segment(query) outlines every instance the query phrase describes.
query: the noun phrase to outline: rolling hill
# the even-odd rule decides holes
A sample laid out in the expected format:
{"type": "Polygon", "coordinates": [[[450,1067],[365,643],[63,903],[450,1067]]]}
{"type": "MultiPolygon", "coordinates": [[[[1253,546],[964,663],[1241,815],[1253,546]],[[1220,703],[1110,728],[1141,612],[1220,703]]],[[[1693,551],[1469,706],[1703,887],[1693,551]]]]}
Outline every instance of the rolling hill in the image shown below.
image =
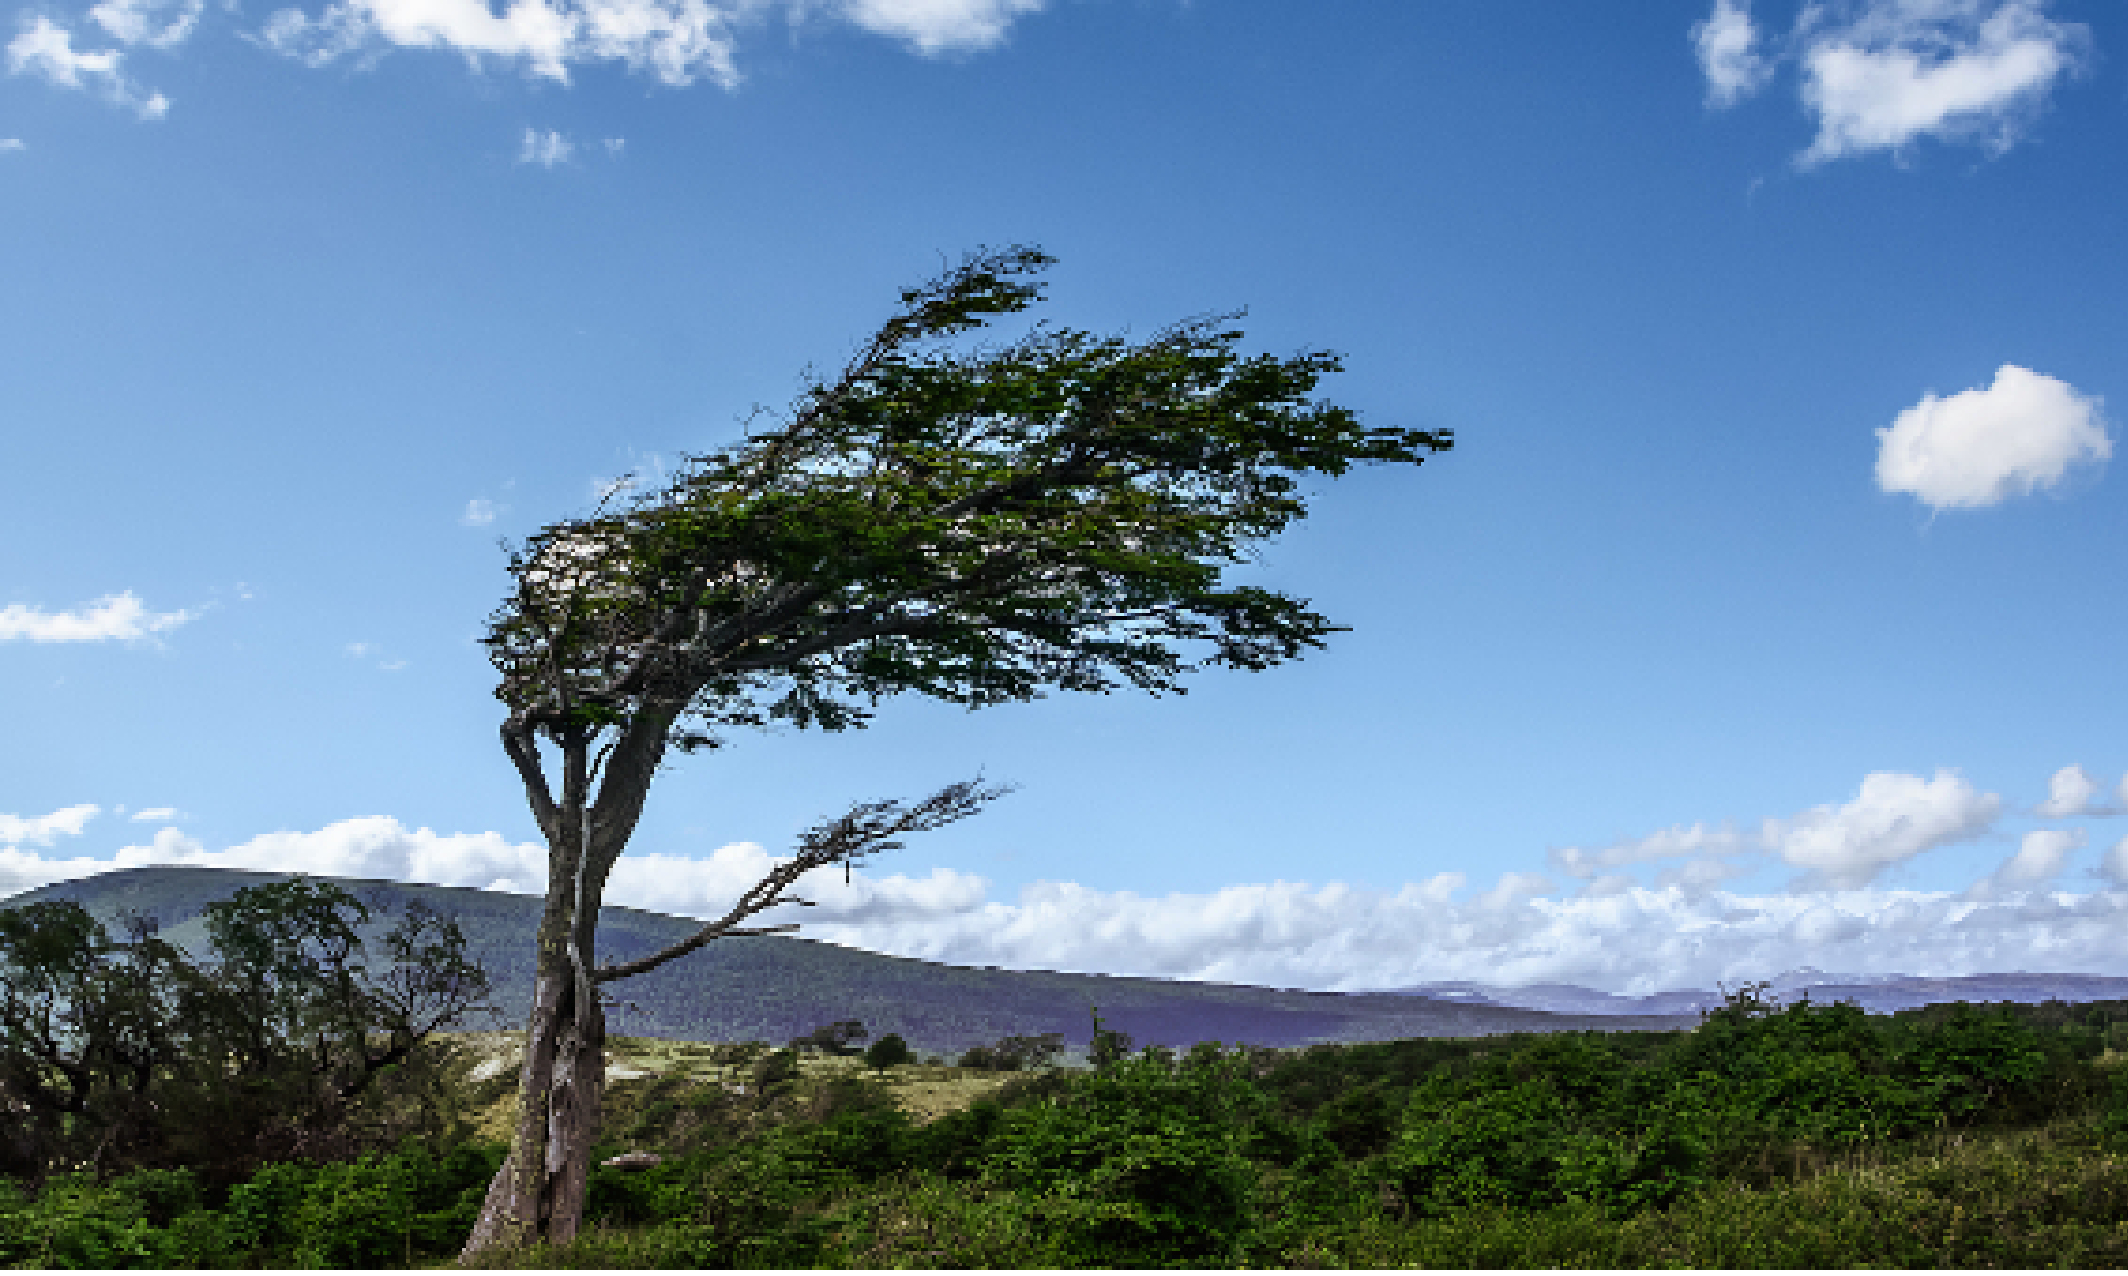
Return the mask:
{"type": "MultiPolygon", "coordinates": [[[[1286,1048],[1311,1044],[1600,1028],[1672,1029],[1697,1023],[1697,1015],[1563,1013],[1400,992],[1344,994],[1223,984],[945,965],[781,935],[725,938],[650,974],[607,986],[620,1003],[608,1011],[610,1032],[675,1040],[784,1042],[831,1021],[857,1019],[875,1035],[897,1032],[920,1053],[951,1054],[1007,1036],[1059,1032],[1071,1046],[1066,1059],[1081,1058],[1094,1029],[1089,1007],[1098,1005],[1103,1022],[1143,1043],[1185,1047],[1201,1039],[1286,1048]]],[[[163,937],[196,952],[204,949],[203,908],[241,888],[293,876],[171,865],[123,870],[54,885],[0,900],[0,909],[45,900],[73,899],[109,924],[126,910],[157,918],[163,937]]],[[[531,997],[533,936],[541,903],[538,897],[382,881],[322,878],[389,909],[412,897],[457,916],[473,951],[494,977],[500,1027],[520,1025],[531,997]]],[[[600,914],[601,960],[640,956],[693,933],[696,920],[610,906],[600,914]]]]}

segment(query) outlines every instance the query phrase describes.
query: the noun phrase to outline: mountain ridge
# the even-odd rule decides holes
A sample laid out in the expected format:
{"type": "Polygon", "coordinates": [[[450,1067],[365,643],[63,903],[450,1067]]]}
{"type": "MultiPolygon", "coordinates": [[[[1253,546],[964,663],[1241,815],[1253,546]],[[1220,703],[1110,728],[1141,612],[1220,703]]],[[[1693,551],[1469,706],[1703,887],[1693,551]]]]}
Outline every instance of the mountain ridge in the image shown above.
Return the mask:
{"type": "MultiPolygon", "coordinates": [[[[1513,988],[1457,980],[1345,993],[1155,978],[962,966],[876,953],[801,936],[725,937],[657,971],[614,985],[608,1025],[614,1034],[680,1040],[789,1040],[825,1023],[856,1018],[875,1036],[897,1032],[919,1052],[950,1055],[1012,1035],[1061,1032],[1070,1058],[1082,1058],[1096,1006],[1105,1025],[1146,1043],[1184,1048],[1202,1039],[1291,1049],[1312,1044],[1575,1030],[1671,1030],[1693,1026],[1722,997],[1718,991],[1673,990],[1629,998],[1564,983],[1513,988]]],[[[240,888],[300,875],[186,866],[150,866],[75,879],[0,899],[0,910],[44,900],[74,899],[109,925],[125,910],[156,917],[164,937],[195,952],[204,949],[203,908],[240,888]]],[[[500,1027],[520,1025],[530,1001],[532,942],[541,898],[472,889],[310,875],[390,908],[414,897],[460,918],[471,950],[494,976],[500,1027]]],[[[2128,980],[2105,976],[2004,974],[1946,978],[1831,974],[1806,968],[1770,980],[1780,1000],[1806,991],[1814,1001],[1854,1000],[1877,1014],[1939,1001],[2128,1000],[2128,980]]],[[[699,920],[610,905],[601,912],[599,960],[629,959],[655,951],[699,929],[699,920]]]]}

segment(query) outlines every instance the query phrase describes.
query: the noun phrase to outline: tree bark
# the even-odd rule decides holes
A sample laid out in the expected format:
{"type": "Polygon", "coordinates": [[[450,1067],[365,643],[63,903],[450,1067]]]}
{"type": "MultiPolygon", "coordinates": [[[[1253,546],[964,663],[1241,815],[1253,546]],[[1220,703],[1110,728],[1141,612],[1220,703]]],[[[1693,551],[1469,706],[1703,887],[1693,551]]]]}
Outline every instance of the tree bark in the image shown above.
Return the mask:
{"type": "Polygon", "coordinates": [[[492,1182],[460,1260],[488,1249],[535,1243],[567,1244],[580,1228],[593,1144],[599,1133],[604,1076],[604,1014],[592,976],[598,916],[606,880],[638,823],[676,709],[655,704],[638,713],[594,764],[590,759],[591,736],[579,733],[563,738],[562,800],[552,801],[531,732],[513,722],[504,728],[505,747],[517,765],[549,846],[549,878],[537,945],[535,993],[528,1021],[512,1150],[492,1182]],[[604,767],[595,803],[591,787],[604,767]]]}
{"type": "Polygon", "coordinates": [[[517,1114],[511,1152],[494,1179],[460,1259],[490,1248],[523,1246],[541,1240],[565,1245],[578,1230],[587,1187],[591,1147],[597,1136],[604,1079],[604,1018],[594,990],[587,999],[568,950],[569,932],[577,927],[572,876],[550,891],[541,926],[535,993],[527,1026],[517,1114]]]}

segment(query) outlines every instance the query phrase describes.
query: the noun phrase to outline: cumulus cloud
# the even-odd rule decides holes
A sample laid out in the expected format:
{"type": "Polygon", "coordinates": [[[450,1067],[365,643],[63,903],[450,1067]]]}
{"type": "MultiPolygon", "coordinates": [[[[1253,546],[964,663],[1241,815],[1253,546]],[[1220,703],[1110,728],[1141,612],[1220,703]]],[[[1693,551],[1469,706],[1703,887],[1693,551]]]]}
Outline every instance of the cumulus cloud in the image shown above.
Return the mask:
{"type": "Polygon", "coordinates": [[[482,499],[471,499],[460,518],[462,525],[472,527],[487,526],[494,522],[499,509],[493,502],[482,499]]]}
{"type": "MultiPolygon", "coordinates": [[[[2046,818],[2072,818],[2080,816],[2103,816],[2117,814],[2117,809],[2093,800],[2103,791],[2100,782],[2077,764],[2062,768],[2051,777],[2049,783],[2049,797],[2035,808],[2034,814],[2046,818]]],[[[2123,788],[2128,791],[2128,777],[2124,777],[2123,788]]]]}
{"type": "Polygon", "coordinates": [[[1978,144],[1998,154],[2013,144],[2059,82],[2086,65],[2090,35],[2082,24],[2056,21],[2046,15],[2046,0],[1860,0],[1836,6],[1805,4],[1779,53],[1771,55],[1742,0],[1718,0],[1709,16],[1692,28],[1691,38],[1707,84],[1708,102],[1715,107],[1729,106],[1765,84],[1779,63],[1792,58],[1799,67],[1799,97],[1817,122],[1817,137],[1796,159],[1802,168],[1874,151],[1902,152],[1921,139],[1978,144]]]}
{"type": "MultiPolygon", "coordinates": [[[[878,952],[957,964],[1131,975],[1351,991],[1461,978],[1495,983],[1570,982],[1626,993],[1713,986],[1805,967],[1949,975],[2023,969],[2117,972],[2128,964],[2128,889],[2077,895],[2037,889],[2059,874],[2080,835],[2032,834],[1980,891],[1956,892],[1860,888],[1753,894],[1675,884],[1650,889],[1614,874],[1563,900],[1541,876],[1511,871],[1468,897],[1463,874],[1444,874],[1391,891],[1279,880],[1153,897],[1046,880],[1025,887],[1012,902],[993,899],[985,878],[938,867],[925,876],[813,873],[796,890],[817,907],[784,909],[761,920],[804,922],[806,936],[878,952]]],[[[314,832],[274,832],[217,851],[171,827],[106,859],[47,858],[11,845],[0,849],[0,894],[116,868],[176,864],[395,880],[536,894],[545,886],[545,848],[492,833],[442,834],[379,816],[338,821],[314,832]]],[[[651,851],[623,856],[609,886],[610,903],[714,919],[779,861],[755,843],[735,843],[698,858],[651,851]]],[[[1919,844],[1975,822],[1986,802],[1940,774],[1935,781],[1865,785],[1857,801],[1778,828],[1849,829],[1837,845],[1919,844]],[[1886,826],[1903,818],[1919,827],[1903,834],[1886,826]]],[[[97,808],[78,807],[0,826],[21,844],[79,832],[97,808]]],[[[2128,887],[2128,838],[2100,863],[2110,882],[2128,887]]]]}
{"type": "Polygon", "coordinates": [[[2112,442],[2106,431],[2099,398],[2082,394],[2064,382],[2010,363],[2000,367],[1991,386],[1939,398],[1930,393],[1877,432],[1880,441],[1875,480],[1886,493],[1911,493],[1933,510],[1989,507],[2013,496],[2058,486],[2073,466],[2102,463],[2110,457],[2112,442]]]}
{"type": "Polygon", "coordinates": [[[1976,0],[1877,0],[1849,25],[1812,33],[1802,54],[1802,100],[1818,117],[1819,133],[1800,161],[1808,165],[1874,150],[1898,150],[1925,136],[1945,141],[1976,141],[1997,152],[2008,148],[2056,82],[2079,65],[2089,32],[2079,24],[2057,22],[2045,17],[2043,0],[2010,0],[1995,6],[1976,0]]]}
{"type": "Polygon", "coordinates": [[[529,128],[524,131],[518,160],[519,164],[537,164],[549,168],[567,161],[574,151],[574,144],[557,131],[542,132],[529,128]]]}
{"type": "Polygon", "coordinates": [[[20,139],[12,138],[0,138],[0,153],[23,151],[26,145],[20,139]]]}
{"type": "Polygon", "coordinates": [[[1807,880],[1840,890],[1867,886],[1889,868],[1937,847],[1974,838],[1987,830],[2002,809],[1998,796],[1981,792],[1955,773],[1940,770],[1932,781],[1890,771],[1867,775],[1855,799],[1839,807],[1821,806],[1784,821],[1768,821],[1764,835],[1770,849],[1790,865],[1806,870],[1807,880]]]}
{"type": "Polygon", "coordinates": [[[37,16],[6,47],[10,74],[34,74],[57,86],[96,92],[112,103],[135,111],[143,119],[158,119],[167,113],[170,103],[161,93],[144,89],[122,71],[123,54],[116,49],[75,51],[71,32],[54,24],[49,18],[37,16]]]}
{"type": "Polygon", "coordinates": [[[1712,108],[1724,108],[1756,91],[1772,71],[1772,65],[1760,50],[1760,33],[1750,17],[1747,0],[1718,0],[1711,14],[1692,28],[1690,36],[1707,83],[1707,101],[1712,108]]]}
{"type": "Polygon", "coordinates": [[[106,596],[79,610],[47,613],[37,608],[16,603],[0,610],[0,640],[21,639],[39,642],[67,642],[141,639],[182,624],[196,617],[190,612],[152,613],[129,591],[106,596]]]}
{"type": "Polygon", "coordinates": [[[741,82],[736,58],[738,30],[778,15],[793,23],[821,17],[901,41],[923,55],[980,50],[1001,42],[1015,19],[1040,11],[1044,0],[512,0],[499,14],[484,0],[337,0],[313,15],[300,8],[285,8],[271,15],[260,35],[265,45],[318,66],[363,47],[435,48],[522,64],[529,74],[567,84],[572,65],[615,61],[677,87],[705,79],[728,90],[741,82]]]}

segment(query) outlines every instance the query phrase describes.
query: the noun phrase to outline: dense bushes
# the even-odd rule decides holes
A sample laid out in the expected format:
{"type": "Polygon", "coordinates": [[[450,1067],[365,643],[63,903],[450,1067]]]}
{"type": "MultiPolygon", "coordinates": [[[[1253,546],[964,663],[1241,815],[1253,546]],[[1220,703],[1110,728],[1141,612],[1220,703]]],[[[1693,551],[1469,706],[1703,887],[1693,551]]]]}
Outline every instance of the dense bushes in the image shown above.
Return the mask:
{"type": "MultiPolygon", "coordinates": [[[[790,1076],[794,1053],[747,1054],[773,1092],[705,1099],[747,1105],[747,1120],[702,1126],[652,1170],[594,1169],[584,1232],[571,1247],[482,1260],[537,1265],[730,1267],[1564,1265],[1966,1265],[2061,1253],[2093,1266],[2128,1262],[2128,1160],[2128,1071],[2100,1060],[2111,1022],[2064,1021],[2041,1028],[2020,1012],[1966,1007],[1887,1019],[1842,1006],[1772,1006],[1748,988],[1690,1033],[1574,1034],[1316,1048],[1285,1054],[1204,1044],[1187,1052],[1111,1050],[1093,1072],[1023,1071],[987,1098],[924,1125],[910,1120],[877,1078],[790,1076]],[[1827,1167],[1860,1165],[1869,1176],[1826,1177],[1827,1167]]],[[[432,1154],[410,1144],[396,1152],[325,1165],[272,1164],[221,1195],[182,1172],[52,1178],[40,1196],[0,1196],[0,1258],[33,1265],[405,1265],[445,1257],[462,1237],[501,1148],[432,1154]]]]}
{"type": "Polygon", "coordinates": [[[23,1267],[373,1267],[409,1265],[454,1254],[464,1242],[489,1180],[501,1163],[503,1148],[464,1144],[441,1158],[416,1143],[389,1154],[367,1154],[352,1161],[314,1165],[271,1163],[220,1195],[185,1170],[142,1170],[98,1183],[87,1173],[52,1176],[34,1199],[12,1184],[0,1180],[0,1262],[23,1267]]]}

